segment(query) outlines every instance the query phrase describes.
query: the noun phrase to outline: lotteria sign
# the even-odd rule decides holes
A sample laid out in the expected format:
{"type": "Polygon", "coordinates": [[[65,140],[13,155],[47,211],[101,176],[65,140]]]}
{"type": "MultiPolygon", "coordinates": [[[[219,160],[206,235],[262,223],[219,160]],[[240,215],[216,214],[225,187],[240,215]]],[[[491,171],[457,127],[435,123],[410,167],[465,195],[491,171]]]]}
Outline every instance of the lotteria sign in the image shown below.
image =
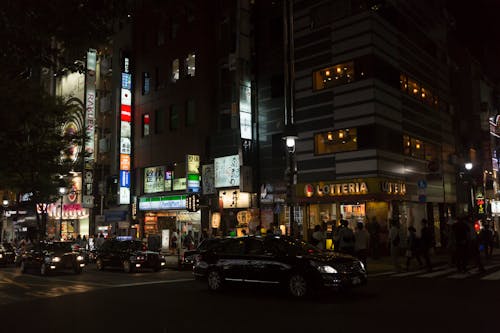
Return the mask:
{"type": "Polygon", "coordinates": [[[315,184],[317,185],[309,184],[304,185],[304,193],[307,197],[318,196],[322,197],[327,196],[356,195],[368,193],[368,185],[364,182],[351,182],[347,183],[323,184],[315,184]]]}
{"type": "Polygon", "coordinates": [[[131,169],[131,159],[132,149],[131,136],[132,114],[132,78],[130,70],[130,59],[124,56],[121,80],[120,118],[120,189],[119,204],[130,204],[130,175],[128,171],[131,169]]]}
{"type": "MultiPolygon", "coordinates": [[[[406,186],[405,182],[398,180],[392,180],[373,178],[366,179],[349,180],[342,182],[321,182],[314,184],[303,184],[303,195],[308,198],[313,197],[333,197],[351,195],[360,195],[380,193],[385,193],[391,195],[399,195],[404,196],[406,193],[406,186]]],[[[300,191],[300,184],[296,190],[300,191]]],[[[299,192],[296,193],[300,196],[299,192]]]]}

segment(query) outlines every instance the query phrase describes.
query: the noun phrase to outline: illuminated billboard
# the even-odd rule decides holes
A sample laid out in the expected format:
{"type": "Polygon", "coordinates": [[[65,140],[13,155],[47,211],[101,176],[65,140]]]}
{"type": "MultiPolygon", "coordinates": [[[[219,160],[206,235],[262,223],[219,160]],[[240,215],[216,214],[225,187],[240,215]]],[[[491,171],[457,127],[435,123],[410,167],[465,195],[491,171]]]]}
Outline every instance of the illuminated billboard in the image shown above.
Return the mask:
{"type": "Polygon", "coordinates": [[[239,186],[240,182],[240,160],[239,155],[232,155],[230,156],[220,157],[214,159],[215,186],[216,188],[227,187],[234,187],[239,186]]]}
{"type": "Polygon", "coordinates": [[[121,78],[120,118],[120,179],[119,204],[130,204],[130,175],[131,163],[132,145],[131,138],[132,116],[132,78],[130,70],[130,59],[126,55],[123,59],[123,66],[121,78]]]}

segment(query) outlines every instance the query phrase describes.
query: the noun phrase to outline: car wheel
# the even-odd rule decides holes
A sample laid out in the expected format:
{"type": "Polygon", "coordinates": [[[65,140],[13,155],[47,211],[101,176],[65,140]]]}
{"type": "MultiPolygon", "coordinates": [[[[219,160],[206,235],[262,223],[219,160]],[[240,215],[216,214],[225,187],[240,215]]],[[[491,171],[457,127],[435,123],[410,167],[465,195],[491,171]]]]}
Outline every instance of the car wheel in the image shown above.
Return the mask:
{"type": "Polygon", "coordinates": [[[129,273],[133,272],[132,266],[130,262],[131,261],[125,260],[123,263],[123,269],[125,273],[129,273]]]}
{"type": "Polygon", "coordinates": [[[26,271],[26,266],[24,261],[21,261],[20,266],[20,271],[23,275],[26,271]]]}
{"type": "Polygon", "coordinates": [[[42,263],[40,267],[40,275],[44,276],[47,275],[47,267],[45,263],[42,263]]]}
{"type": "Polygon", "coordinates": [[[292,296],[300,298],[301,297],[305,297],[308,293],[308,285],[307,281],[303,275],[299,274],[293,274],[290,278],[288,282],[288,289],[290,293],[292,296]]]}
{"type": "Polygon", "coordinates": [[[98,270],[102,271],[104,269],[104,265],[102,259],[97,259],[96,262],[96,266],[98,270]]]}
{"type": "Polygon", "coordinates": [[[154,272],[159,272],[161,269],[161,265],[159,262],[156,266],[155,264],[154,270],[153,268],[154,272]]]}
{"type": "Polygon", "coordinates": [[[213,270],[211,271],[210,271],[207,277],[208,284],[208,288],[212,291],[220,291],[223,287],[223,283],[224,281],[222,276],[218,271],[214,270],[213,270]]]}

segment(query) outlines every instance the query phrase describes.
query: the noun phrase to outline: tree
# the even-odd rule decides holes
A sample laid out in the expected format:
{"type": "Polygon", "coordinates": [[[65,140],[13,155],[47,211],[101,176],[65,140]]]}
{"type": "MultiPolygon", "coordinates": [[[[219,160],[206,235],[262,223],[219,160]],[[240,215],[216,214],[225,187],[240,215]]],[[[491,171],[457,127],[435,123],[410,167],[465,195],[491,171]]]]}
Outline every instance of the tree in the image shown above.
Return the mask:
{"type": "Polygon", "coordinates": [[[46,205],[58,199],[59,175],[66,175],[75,164],[81,163],[82,154],[77,162],[72,161],[65,152],[73,148],[74,143],[81,145],[83,133],[67,135],[63,132],[63,127],[73,116],[73,106],[65,105],[62,100],[45,92],[44,87],[48,83],[41,80],[43,70],[56,74],[64,72],[78,71],[85,72],[84,57],[88,48],[94,48],[106,42],[118,20],[124,17],[127,1],[115,0],[57,0],[49,1],[27,0],[5,0],[0,7],[0,37],[2,41],[2,49],[0,53],[0,94],[2,101],[0,112],[0,183],[2,187],[20,194],[29,194],[29,200],[26,204],[36,213],[38,229],[44,235],[47,215],[46,205]]]}
{"type": "MultiPolygon", "coordinates": [[[[46,211],[37,209],[34,205],[51,203],[57,200],[59,183],[57,176],[67,174],[73,166],[73,162],[69,157],[68,151],[76,144],[81,143],[82,137],[81,133],[75,133],[71,135],[65,135],[62,130],[63,126],[71,116],[71,110],[59,99],[53,97],[44,92],[35,84],[18,83],[18,81],[14,81],[7,85],[0,85],[0,91],[11,98],[4,99],[4,111],[0,113],[0,177],[0,184],[20,194],[29,194],[30,199],[27,204],[37,213],[37,224],[40,231],[44,230],[46,215],[46,211]],[[17,93],[18,89],[23,89],[23,94],[17,93]]],[[[46,206],[38,206],[42,208],[46,206]]]]}

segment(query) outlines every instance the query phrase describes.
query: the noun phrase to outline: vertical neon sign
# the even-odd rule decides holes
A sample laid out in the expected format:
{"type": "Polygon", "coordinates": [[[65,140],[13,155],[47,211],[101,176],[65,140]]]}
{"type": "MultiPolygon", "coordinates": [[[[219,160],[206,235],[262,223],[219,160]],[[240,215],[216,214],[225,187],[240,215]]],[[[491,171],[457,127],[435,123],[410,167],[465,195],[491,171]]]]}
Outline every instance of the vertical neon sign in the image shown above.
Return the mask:
{"type": "Polygon", "coordinates": [[[123,69],[121,76],[120,125],[120,181],[119,204],[130,204],[130,164],[132,149],[131,139],[132,111],[132,79],[130,71],[130,59],[124,56],[123,69]]]}

